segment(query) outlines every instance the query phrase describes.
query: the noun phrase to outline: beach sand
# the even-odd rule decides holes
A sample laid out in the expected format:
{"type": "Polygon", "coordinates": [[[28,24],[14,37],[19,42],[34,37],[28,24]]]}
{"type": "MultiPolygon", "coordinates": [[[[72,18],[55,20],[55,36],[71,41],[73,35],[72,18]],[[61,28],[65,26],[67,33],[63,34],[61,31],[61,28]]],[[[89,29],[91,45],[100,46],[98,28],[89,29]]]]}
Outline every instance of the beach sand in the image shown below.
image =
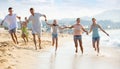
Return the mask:
{"type": "MultiPolygon", "coordinates": [[[[20,33],[21,35],[20,31],[17,32],[19,43],[18,45],[15,45],[12,41],[9,34],[6,30],[0,30],[0,69],[120,69],[120,48],[118,47],[108,47],[102,46],[101,49],[101,54],[100,56],[96,56],[96,54],[91,45],[86,43],[84,47],[84,53],[82,56],[80,50],[78,54],[75,54],[74,49],[74,45],[72,41],[72,37],[73,36],[64,34],[65,35],[60,35],[59,40],[59,48],[56,54],[55,54],[53,45],[52,47],[51,44],[51,35],[48,33],[43,33],[42,41],[42,45],[43,49],[39,50],[35,50],[34,45],[32,40],[32,36],[30,33],[29,39],[29,43],[27,44],[24,43],[22,39],[20,33]]],[[[83,40],[83,41],[84,42],[86,39],[83,40]]]]}

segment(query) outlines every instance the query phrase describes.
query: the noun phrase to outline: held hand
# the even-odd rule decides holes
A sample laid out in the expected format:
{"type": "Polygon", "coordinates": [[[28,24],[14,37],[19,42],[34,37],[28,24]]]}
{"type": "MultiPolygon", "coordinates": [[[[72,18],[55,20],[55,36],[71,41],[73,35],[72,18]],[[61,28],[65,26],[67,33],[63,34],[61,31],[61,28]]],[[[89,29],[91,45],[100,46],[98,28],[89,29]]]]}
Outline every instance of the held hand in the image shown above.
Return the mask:
{"type": "Polygon", "coordinates": [[[21,17],[18,17],[19,20],[21,20],[21,17]]]}
{"type": "Polygon", "coordinates": [[[65,28],[69,28],[70,30],[70,27],[66,26],[63,27],[65,28]]]}
{"type": "Polygon", "coordinates": [[[68,28],[66,25],[64,28],[68,28]]]}
{"type": "Polygon", "coordinates": [[[47,21],[46,17],[45,20],[46,21],[47,21]]]}
{"type": "Polygon", "coordinates": [[[27,17],[25,17],[25,20],[27,20],[27,17]]]}
{"type": "Polygon", "coordinates": [[[108,36],[109,36],[109,34],[105,34],[108,36]]]}
{"type": "Polygon", "coordinates": [[[88,35],[88,31],[87,30],[86,35],[88,35]]]}
{"type": "Polygon", "coordinates": [[[66,28],[69,28],[65,26],[66,27],[62,27],[65,29],[66,28]]]}
{"type": "Polygon", "coordinates": [[[4,21],[2,21],[0,25],[2,26],[4,21]]]}
{"type": "Polygon", "coordinates": [[[2,26],[2,22],[0,25],[2,26]]]}
{"type": "Polygon", "coordinates": [[[46,20],[46,15],[43,15],[45,18],[46,20]]]}

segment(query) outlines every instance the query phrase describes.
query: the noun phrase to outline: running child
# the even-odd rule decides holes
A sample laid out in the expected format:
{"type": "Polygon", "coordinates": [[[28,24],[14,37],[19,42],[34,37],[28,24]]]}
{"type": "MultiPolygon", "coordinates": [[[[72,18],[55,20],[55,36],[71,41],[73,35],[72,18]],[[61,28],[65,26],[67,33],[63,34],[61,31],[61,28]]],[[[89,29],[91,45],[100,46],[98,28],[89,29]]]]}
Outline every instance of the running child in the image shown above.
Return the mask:
{"type": "Polygon", "coordinates": [[[14,43],[17,44],[18,44],[18,38],[17,40],[16,30],[18,26],[17,23],[17,19],[16,18],[20,19],[20,17],[19,17],[15,14],[13,12],[13,8],[11,7],[9,7],[8,10],[9,13],[4,19],[1,23],[1,26],[5,21],[8,25],[9,32],[11,36],[14,43]]]}
{"type": "MultiPolygon", "coordinates": [[[[26,23],[27,18],[25,16],[25,22],[24,20],[21,24],[21,29],[22,33],[21,37],[22,37],[25,43],[25,45],[28,41],[28,33],[29,35],[27,28],[27,21],[26,23]]],[[[20,20],[20,22],[21,22],[21,21],[20,20]]]]}
{"type": "Polygon", "coordinates": [[[65,29],[61,27],[58,25],[58,23],[56,19],[54,19],[52,24],[49,24],[46,18],[45,20],[47,25],[49,25],[52,29],[52,46],[56,45],[55,46],[55,53],[57,51],[58,45],[58,30],[61,29],[65,29]]]}

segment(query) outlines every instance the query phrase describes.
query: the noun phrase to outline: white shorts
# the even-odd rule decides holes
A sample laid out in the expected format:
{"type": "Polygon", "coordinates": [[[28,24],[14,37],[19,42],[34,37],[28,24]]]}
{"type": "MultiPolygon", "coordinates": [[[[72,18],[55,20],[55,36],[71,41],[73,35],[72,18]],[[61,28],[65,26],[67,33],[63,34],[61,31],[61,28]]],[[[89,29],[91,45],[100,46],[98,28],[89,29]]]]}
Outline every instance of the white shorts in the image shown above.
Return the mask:
{"type": "Polygon", "coordinates": [[[32,30],[32,34],[38,35],[39,38],[41,38],[42,32],[41,30],[32,30]]]}

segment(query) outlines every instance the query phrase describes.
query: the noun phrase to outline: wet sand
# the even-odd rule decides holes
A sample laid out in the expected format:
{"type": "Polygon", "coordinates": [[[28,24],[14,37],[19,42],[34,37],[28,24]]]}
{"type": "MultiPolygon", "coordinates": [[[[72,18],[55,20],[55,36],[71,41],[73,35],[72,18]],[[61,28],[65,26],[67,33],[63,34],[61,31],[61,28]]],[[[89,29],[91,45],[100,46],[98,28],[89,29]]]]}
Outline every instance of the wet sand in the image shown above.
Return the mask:
{"type": "MultiPolygon", "coordinates": [[[[59,49],[56,54],[54,51],[54,49],[52,46],[50,49],[46,49],[39,51],[34,51],[30,53],[25,56],[20,58],[20,59],[24,59],[24,60],[17,63],[17,69],[88,69],[88,68],[91,69],[119,69],[120,67],[120,49],[116,48],[101,47],[103,48],[100,56],[97,56],[95,52],[94,52],[92,48],[84,47],[85,48],[86,48],[83,55],[82,56],[80,50],[78,54],[75,54],[74,50],[74,46],[71,46],[73,45],[69,43],[59,48],[59,49]],[[89,50],[89,51],[87,50],[88,48],[89,50]],[[29,57],[30,56],[32,57],[29,57]],[[25,68],[24,67],[25,65],[25,68]]],[[[24,49],[23,52],[25,52],[24,49]]]]}
{"type": "MultiPolygon", "coordinates": [[[[0,44],[0,69],[120,69],[120,48],[116,47],[110,47],[102,46],[100,47],[101,51],[101,52],[100,56],[96,56],[96,54],[91,45],[90,44],[90,43],[83,44],[84,46],[84,53],[82,56],[80,49],[78,54],[75,54],[74,47],[74,45],[72,41],[72,37],[70,36],[60,37],[59,46],[58,50],[55,54],[54,49],[55,48],[51,46],[51,39],[50,34],[44,34],[44,39],[42,40],[43,44],[42,45],[43,49],[41,50],[34,50],[34,45],[32,41],[32,38],[29,39],[31,39],[29,43],[26,45],[25,46],[21,38],[20,41],[21,42],[18,46],[14,45],[11,41],[10,36],[8,36],[8,33],[4,31],[4,32],[0,33],[1,36],[0,37],[1,38],[0,41],[1,41],[0,44]]],[[[83,42],[86,41],[86,38],[83,38],[83,42]]],[[[20,34],[19,37],[20,39],[20,34]]]]}

